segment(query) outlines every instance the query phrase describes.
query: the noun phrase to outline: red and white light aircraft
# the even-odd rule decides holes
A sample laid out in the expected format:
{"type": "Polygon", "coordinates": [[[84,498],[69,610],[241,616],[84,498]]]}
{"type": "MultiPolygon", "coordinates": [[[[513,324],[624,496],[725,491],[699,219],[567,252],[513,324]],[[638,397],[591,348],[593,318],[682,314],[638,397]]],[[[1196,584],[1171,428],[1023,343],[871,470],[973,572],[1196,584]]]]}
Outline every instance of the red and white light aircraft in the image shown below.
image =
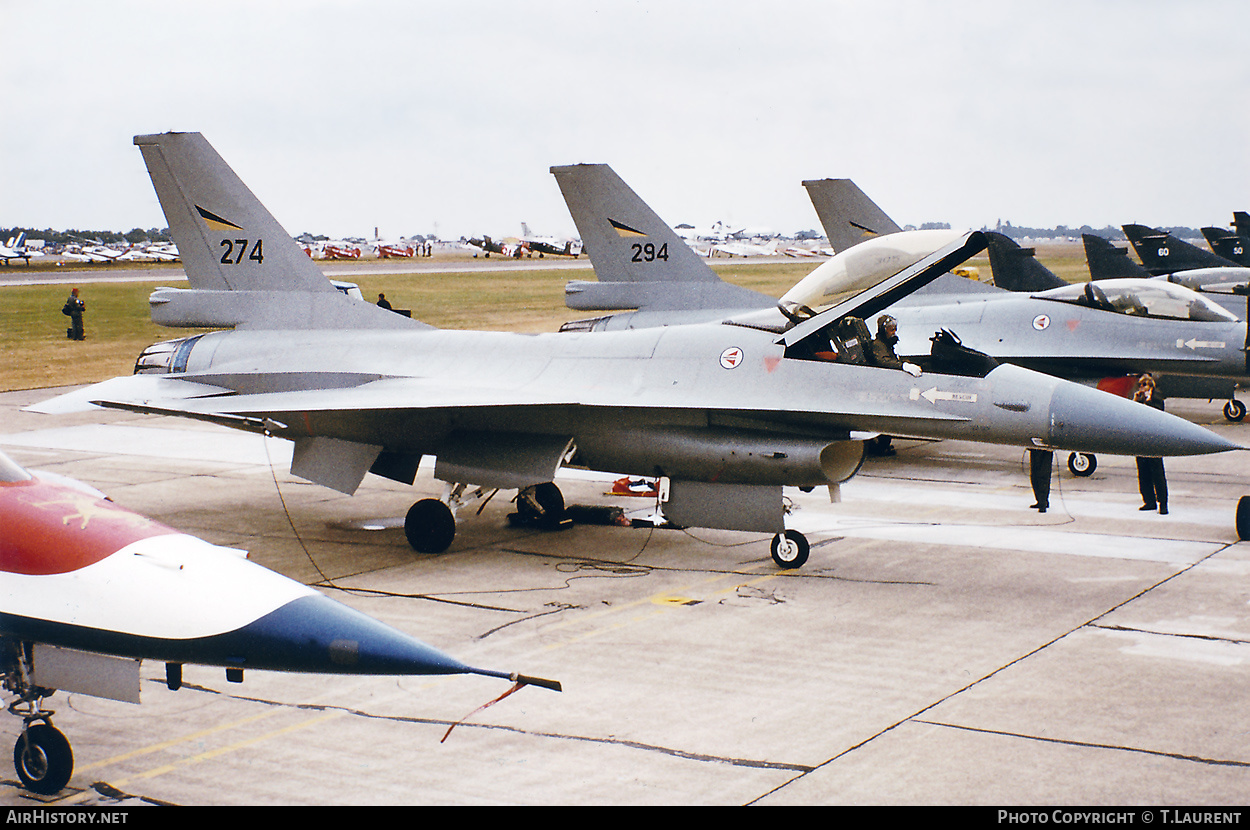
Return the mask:
{"type": "Polygon", "coordinates": [[[16,769],[25,787],[42,794],[56,793],[68,783],[74,767],[69,741],[53,725],[43,702],[55,689],[138,703],[141,659],[165,661],[168,687],[179,688],[183,663],[225,667],[228,680],[241,682],[243,669],[336,674],[399,675],[480,674],[560,690],[557,682],[471,667],[383,623],[248,560],[244,552],[223,548],[177,531],[114,504],[101,493],[76,481],[44,473],[32,474],[0,452],[0,686],[17,697],[7,707],[24,722],[13,752],[16,769]]]}

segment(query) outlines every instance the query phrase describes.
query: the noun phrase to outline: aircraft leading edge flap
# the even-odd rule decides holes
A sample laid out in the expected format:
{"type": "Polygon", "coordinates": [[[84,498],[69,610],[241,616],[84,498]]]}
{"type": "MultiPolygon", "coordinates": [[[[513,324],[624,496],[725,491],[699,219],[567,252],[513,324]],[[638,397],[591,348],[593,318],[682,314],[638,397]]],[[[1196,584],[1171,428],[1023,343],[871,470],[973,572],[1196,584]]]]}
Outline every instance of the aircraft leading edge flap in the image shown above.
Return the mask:
{"type": "Polygon", "coordinates": [[[148,374],[139,374],[119,377],[77,389],[62,395],[28,406],[24,410],[46,414],[66,414],[91,410],[97,401],[115,400],[136,403],[153,400],[171,404],[199,397],[209,397],[228,394],[232,391],[221,386],[181,379],[177,376],[148,374]]]}
{"type": "Polygon", "coordinates": [[[784,334],[777,342],[791,346],[843,317],[854,316],[866,319],[880,312],[985,249],[987,244],[984,233],[973,230],[878,284],[796,325],[784,334]]]}

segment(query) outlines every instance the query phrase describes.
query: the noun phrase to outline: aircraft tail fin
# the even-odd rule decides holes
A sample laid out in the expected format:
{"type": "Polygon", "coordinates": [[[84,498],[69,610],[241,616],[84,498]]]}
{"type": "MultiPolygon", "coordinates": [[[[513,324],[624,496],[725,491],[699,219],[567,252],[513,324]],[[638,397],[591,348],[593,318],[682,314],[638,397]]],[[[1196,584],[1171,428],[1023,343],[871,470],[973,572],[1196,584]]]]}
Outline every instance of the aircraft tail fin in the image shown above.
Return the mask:
{"type": "Polygon", "coordinates": [[[1020,292],[1035,292],[1062,286],[1068,284],[1035,259],[1035,249],[1022,247],[1009,237],[1001,233],[985,231],[991,268],[995,285],[1006,290],[1020,292]]]}
{"type": "Polygon", "coordinates": [[[1139,278],[1152,276],[1147,270],[1129,257],[1128,249],[1120,247],[1101,237],[1090,234],[1081,234],[1090,275],[1093,280],[1124,278],[1139,278]]]}
{"type": "Polygon", "coordinates": [[[1237,267],[1237,263],[1186,242],[1164,231],[1139,225],[1132,224],[1121,226],[1144,266],[1153,276],[1201,268],[1224,267],[1237,267]]]}
{"type": "Polygon", "coordinates": [[[1238,233],[1224,228],[1205,227],[1200,230],[1212,251],[1217,255],[1245,267],[1250,266],[1250,246],[1247,239],[1238,233]]]}
{"type": "Polygon", "coordinates": [[[140,148],[160,202],[181,255],[188,279],[194,289],[221,290],[247,290],[334,291],[334,287],[200,133],[168,133],[134,137],[134,143],[140,148]]]}
{"type": "Polygon", "coordinates": [[[583,249],[590,256],[597,278],[602,282],[719,282],[720,278],[607,164],[579,164],[551,168],[582,239],[583,249]]]}
{"type": "Polygon", "coordinates": [[[1250,238],[1250,213],[1242,211],[1234,211],[1234,218],[1233,225],[1239,235],[1243,237],[1250,238]]]}
{"type": "Polygon", "coordinates": [[[902,229],[850,179],[822,179],[803,182],[833,250],[839,253],[866,239],[881,235],[898,232],[902,229]]]}
{"type": "Polygon", "coordinates": [[[582,250],[590,257],[598,282],[570,282],[566,288],[566,303],[570,308],[605,310],[696,310],[716,308],[765,307],[777,300],[726,282],[607,165],[601,163],[551,167],[582,240],[582,250]]]}
{"type": "Polygon", "coordinates": [[[191,290],[158,289],[151,300],[154,321],[168,326],[233,326],[257,328],[309,329],[326,327],[393,328],[419,326],[406,318],[340,293],[200,133],[171,133],[135,136],[182,260],[191,290]]]}

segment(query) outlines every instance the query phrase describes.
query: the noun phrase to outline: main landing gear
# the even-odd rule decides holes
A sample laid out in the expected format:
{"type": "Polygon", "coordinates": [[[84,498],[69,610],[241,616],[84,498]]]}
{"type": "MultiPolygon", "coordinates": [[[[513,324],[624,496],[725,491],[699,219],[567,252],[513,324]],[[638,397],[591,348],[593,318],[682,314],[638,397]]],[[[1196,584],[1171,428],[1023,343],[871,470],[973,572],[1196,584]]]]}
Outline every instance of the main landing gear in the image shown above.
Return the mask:
{"type": "Polygon", "coordinates": [[[2,683],[4,690],[17,694],[18,698],[8,707],[10,713],[22,718],[23,722],[22,732],[15,743],[13,756],[15,769],[23,785],[32,792],[45,795],[55,794],[65,787],[73,773],[73,755],[68,738],[51,724],[52,710],[42,708],[42,701],[56,690],[34,686],[30,681],[30,644],[20,644],[10,641],[4,643],[4,671],[2,683]]]}
{"type": "MultiPolygon", "coordinates": [[[[424,499],[413,504],[405,518],[404,529],[408,542],[414,550],[424,553],[442,553],[450,547],[456,532],[456,511],[475,501],[482,500],[482,508],[497,491],[479,487],[470,489],[471,485],[452,484],[442,499],[424,499]]],[[[514,522],[553,530],[567,523],[564,498],[557,485],[551,481],[521,489],[516,497],[517,511],[514,522]]]]}
{"type": "Polygon", "coordinates": [[[1231,422],[1240,422],[1245,418],[1247,411],[1245,404],[1233,397],[1226,403],[1223,410],[1226,419],[1231,422]]]}

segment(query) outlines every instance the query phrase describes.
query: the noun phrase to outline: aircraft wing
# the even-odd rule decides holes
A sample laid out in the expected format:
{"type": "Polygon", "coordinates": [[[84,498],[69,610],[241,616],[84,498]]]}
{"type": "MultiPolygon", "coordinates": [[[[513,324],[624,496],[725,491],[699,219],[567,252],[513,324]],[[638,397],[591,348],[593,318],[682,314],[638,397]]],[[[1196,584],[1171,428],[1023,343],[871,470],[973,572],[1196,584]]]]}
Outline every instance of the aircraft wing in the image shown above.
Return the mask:
{"type": "MultiPolygon", "coordinates": [[[[470,413],[477,410],[546,407],[578,407],[591,409],[712,410],[755,415],[801,413],[805,408],[793,402],[775,405],[746,394],[729,403],[719,398],[713,402],[702,390],[661,392],[650,389],[645,397],[638,397],[626,385],[590,380],[583,384],[529,384],[522,386],[466,383],[443,377],[420,378],[392,376],[344,388],[319,388],[237,395],[226,389],[196,382],[169,380],[153,395],[155,388],[143,383],[130,387],[109,381],[72,393],[76,399],[100,406],[150,414],[172,415],[222,423],[237,428],[266,426],[277,433],[288,428],[303,432],[307,426],[299,421],[311,414],[386,412],[432,413],[443,411],[470,413]]],[[[874,402],[849,399],[832,413],[826,405],[806,408],[835,422],[842,416],[857,417],[880,413],[874,402]]],[[[54,399],[40,406],[44,412],[69,412],[54,399]]],[[[935,420],[951,420],[951,416],[935,411],[935,420]]]]}

